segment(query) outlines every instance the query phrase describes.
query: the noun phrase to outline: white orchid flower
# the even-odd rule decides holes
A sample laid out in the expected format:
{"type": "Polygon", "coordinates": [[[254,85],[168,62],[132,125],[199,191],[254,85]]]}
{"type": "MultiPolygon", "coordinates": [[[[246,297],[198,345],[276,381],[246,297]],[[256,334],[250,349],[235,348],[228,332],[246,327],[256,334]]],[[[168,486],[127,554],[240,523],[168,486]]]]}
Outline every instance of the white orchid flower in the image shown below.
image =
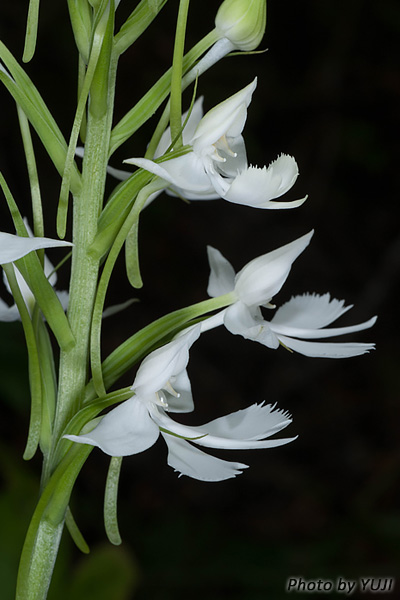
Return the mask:
{"type": "MultiPolygon", "coordinates": [[[[165,186],[171,193],[192,200],[204,200],[215,199],[220,197],[230,202],[258,208],[279,209],[300,206],[306,198],[289,202],[273,201],[288,191],[294,184],[298,175],[298,168],[295,160],[290,156],[282,154],[267,167],[260,168],[248,165],[244,140],[241,134],[247,117],[247,110],[256,86],[256,78],[252,83],[212,109],[202,118],[202,99],[197,101],[183,131],[183,143],[192,147],[192,151],[178,157],[158,163],[144,158],[133,158],[123,161],[142,168],[158,176],[165,181],[165,186]]],[[[166,129],[155,154],[155,158],[161,157],[167,150],[171,143],[170,129],[166,129]]],[[[111,169],[110,173],[122,179],[129,175],[111,169]]],[[[181,120],[185,122],[187,114],[181,120]]]]}
{"type": "Polygon", "coordinates": [[[234,477],[242,472],[248,465],[226,461],[205,453],[195,446],[224,449],[251,449],[273,447],[288,443],[296,438],[264,440],[285,427],[292,421],[288,414],[269,405],[257,404],[197,427],[182,425],[170,418],[167,412],[190,412],[194,409],[190,383],[186,370],[189,357],[189,348],[200,335],[200,325],[186,330],[169,343],[150,354],[142,363],[137,373],[132,389],[135,395],[109,412],[91,432],[83,435],[65,435],[68,440],[98,447],[111,456],[126,456],[141,452],[152,446],[161,434],[168,447],[168,464],[181,474],[205,481],[219,481],[234,477]]]}
{"type": "Polygon", "coordinates": [[[275,308],[271,303],[272,298],[281,288],[288,275],[293,262],[309,243],[312,233],[274,251],[259,257],[249,263],[236,275],[232,266],[217,249],[209,247],[208,253],[211,270],[208,289],[209,295],[213,297],[234,291],[237,297],[237,301],[213,317],[203,322],[202,331],[224,324],[230,332],[258,342],[270,348],[278,348],[280,344],[297,352],[310,357],[343,358],[364,354],[373,348],[374,344],[362,343],[307,341],[322,339],[352,333],[372,327],[377,317],[356,325],[336,328],[326,328],[352,307],[344,305],[344,300],[331,299],[329,294],[322,295],[308,294],[295,297],[278,309],[270,321],[264,318],[260,307],[275,308]]]}

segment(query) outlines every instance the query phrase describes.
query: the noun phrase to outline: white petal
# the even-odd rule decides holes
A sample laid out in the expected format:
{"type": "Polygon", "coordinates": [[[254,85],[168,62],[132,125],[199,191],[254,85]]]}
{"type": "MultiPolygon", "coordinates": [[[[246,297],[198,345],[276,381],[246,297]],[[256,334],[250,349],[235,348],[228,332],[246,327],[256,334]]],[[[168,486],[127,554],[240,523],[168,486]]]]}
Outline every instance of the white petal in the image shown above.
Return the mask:
{"type": "Polygon", "coordinates": [[[113,167],[108,165],[107,168],[107,173],[111,175],[113,177],[119,180],[124,181],[129,178],[132,174],[132,172],[119,169],[113,167]]]}
{"type": "MultiPolygon", "coordinates": [[[[18,269],[13,265],[14,272],[21,294],[28,309],[30,313],[31,312],[35,303],[35,298],[24,278],[18,269]]],[[[11,294],[11,291],[7,281],[7,289],[11,294]]]]}
{"type": "Polygon", "coordinates": [[[259,307],[249,307],[242,302],[237,302],[225,309],[224,322],[225,327],[232,333],[236,335],[242,335],[244,338],[256,341],[270,348],[275,349],[279,347],[279,341],[269,324],[263,317],[259,307]]]}
{"type": "Polygon", "coordinates": [[[169,183],[173,183],[167,171],[159,164],[151,160],[143,158],[137,157],[126,159],[122,162],[129,164],[132,164],[147,171],[156,175],[162,179],[169,183]]]}
{"type": "Polygon", "coordinates": [[[200,334],[200,326],[196,325],[188,328],[178,336],[175,337],[172,341],[149,354],[143,361],[138,369],[132,389],[142,397],[146,397],[163,389],[172,376],[176,376],[186,368],[189,358],[189,347],[196,341],[200,334]]]}
{"type": "Polygon", "coordinates": [[[23,237],[7,233],[0,232],[0,264],[4,264],[16,261],[26,255],[35,250],[45,248],[67,246],[72,246],[72,243],[61,240],[56,240],[43,237],[23,237]]]}
{"type": "Polygon", "coordinates": [[[375,324],[377,317],[375,316],[365,322],[351,326],[320,329],[308,329],[289,327],[282,325],[276,325],[271,323],[271,329],[280,337],[283,335],[297,338],[308,339],[320,339],[334,337],[356,332],[370,328],[375,324]]]}
{"type": "Polygon", "coordinates": [[[159,436],[159,429],[150,416],[146,406],[139,398],[135,397],[124,402],[109,412],[93,430],[89,434],[77,436],[73,435],[66,435],[65,438],[75,442],[97,446],[104,452],[112,456],[125,456],[139,453],[149,448],[155,443],[159,436]]]}
{"type": "Polygon", "coordinates": [[[314,232],[313,231],[292,242],[273,251],[254,259],[241,270],[236,277],[235,291],[243,302],[249,305],[261,305],[266,303],[280,290],[290,271],[292,263],[304,250],[308,245],[314,232]]]}
{"type": "Polygon", "coordinates": [[[299,200],[286,202],[275,202],[271,200],[278,198],[291,188],[297,177],[297,165],[292,157],[283,155],[267,168],[250,167],[240,172],[233,180],[224,197],[228,201],[257,208],[278,209],[294,208],[301,205],[307,199],[305,197],[299,200]],[[288,168],[286,174],[282,168],[274,170],[274,165],[278,162],[287,163],[288,168]],[[296,168],[296,175],[292,172],[296,168]]]}
{"type": "Polygon", "coordinates": [[[271,320],[272,325],[281,325],[309,329],[317,329],[325,327],[333,322],[349,310],[352,306],[344,306],[344,300],[331,299],[329,293],[322,295],[308,293],[293,297],[278,309],[271,320]]]}
{"type": "Polygon", "coordinates": [[[334,358],[345,358],[357,356],[367,353],[375,348],[375,344],[363,343],[344,343],[313,342],[298,340],[293,338],[280,335],[279,338],[287,347],[299,353],[309,357],[334,358]]]}
{"type": "Polygon", "coordinates": [[[185,475],[203,481],[220,481],[235,477],[237,475],[241,474],[243,469],[248,468],[245,464],[226,461],[207,454],[196,448],[186,441],[167,434],[162,434],[168,446],[168,464],[181,475],[185,475]]]}
{"type": "Polygon", "coordinates": [[[205,170],[202,160],[192,151],[182,156],[165,161],[159,164],[147,159],[141,158],[132,158],[124,161],[144,169],[160,177],[172,186],[172,190],[186,198],[190,199],[205,196],[209,199],[217,198],[218,196],[215,191],[205,170]]]}
{"type": "Polygon", "coordinates": [[[216,297],[233,291],[235,286],[235,272],[229,261],[223,256],[221,252],[211,246],[207,246],[207,251],[210,268],[210,274],[207,291],[208,295],[212,297],[216,297]]]}
{"type": "Polygon", "coordinates": [[[183,425],[174,421],[160,408],[155,405],[151,409],[152,418],[160,427],[169,431],[173,434],[186,438],[197,445],[211,448],[228,449],[256,449],[276,447],[286,444],[297,438],[288,438],[268,440],[248,439],[238,439],[229,435],[225,436],[221,436],[209,434],[205,426],[195,427],[183,425]]]}
{"type": "Polygon", "coordinates": [[[247,108],[251,101],[252,94],[256,88],[257,82],[256,78],[253,82],[232,96],[209,111],[202,119],[199,124],[193,137],[193,147],[196,152],[201,153],[203,149],[212,145],[225,135],[235,137],[241,134],[244,126],[247,114],[247,108]]]}
{"type": "Polygon", "coordinates": [[[216,419],[195,429],[214,436],[236,439],[251,440],[259,440],[271,436],[284,428],[292,422],[292,418],[287,412],[280,410],[269,404],[265,406],[263,402],[260,404],[254,404],[244,409],[216,419]]]}

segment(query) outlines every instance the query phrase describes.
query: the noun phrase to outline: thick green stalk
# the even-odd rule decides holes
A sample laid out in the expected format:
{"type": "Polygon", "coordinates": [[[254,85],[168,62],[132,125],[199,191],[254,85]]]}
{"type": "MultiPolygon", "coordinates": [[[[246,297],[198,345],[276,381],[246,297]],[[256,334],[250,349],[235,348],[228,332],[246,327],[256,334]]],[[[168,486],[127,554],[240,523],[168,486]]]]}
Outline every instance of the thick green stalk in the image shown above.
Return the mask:
{"type": "Polygon", "coordinates": [[[24,544],[19,568],[16,595],[16,600],[45,600],[47,595],[58,550],[66,513],[74,483],[83,465],[93,448],[89,446],[83,446],[79,448],[72,448],[56,470],[43,491],[30,524],[24,544]]]}
{"type": "Polygon", "coordinates": [[[97,222],[103,203],[112,116],[117,60],[113,54],[109,71],[107,109],[102,115],[93,114],[89,111],[82,178],[82,192],[74,198],[73,217],[73,240],[74,246],[72,258],[68,318],[76,339],[76,346],[68,351],[62,352],[60,358],[59,389],[53,439],[55,444],[68,421],[79,408],[84,387],[87,381],[90,331],[90,325],[98,280],[99,260],[88,252],[97,232],[97,222]]]}

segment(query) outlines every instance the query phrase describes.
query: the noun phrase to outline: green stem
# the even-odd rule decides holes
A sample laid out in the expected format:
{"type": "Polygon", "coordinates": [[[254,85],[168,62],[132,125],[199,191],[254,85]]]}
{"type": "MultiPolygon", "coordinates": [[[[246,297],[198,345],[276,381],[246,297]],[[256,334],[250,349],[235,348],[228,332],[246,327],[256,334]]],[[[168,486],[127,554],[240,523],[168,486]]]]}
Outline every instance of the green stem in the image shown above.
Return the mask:
{"type": "Polygon", "coordinates": [[[17,583],[16,600],[45,600],[47,595],[62,533],[66,513],[74,483],[83,465],[93,448],[87,445],[78,447],[73,447],[60,464],[47,484],[40,498],[29,527],[22,552],[17,583]]]}
{"type": "Polygon", "coordinates": [[[67,422],[79,408],[84,387],[87,381],[89,352],[90,327],[98,280],[99,260],[88,252],[97,232],[97,223],[103,202],[114,96],[117,58],[112,54],[109,71],[107,111],[99,117],[89,111],[82,177],[82,190],[78,197],[74,197],[73,220],[73,238],[74,246],[72,259],[68,318],[76,339],[76,345],[68,351],[60,352],[59,391],[54,427],[53,444],[54,448],[67,422]]]}

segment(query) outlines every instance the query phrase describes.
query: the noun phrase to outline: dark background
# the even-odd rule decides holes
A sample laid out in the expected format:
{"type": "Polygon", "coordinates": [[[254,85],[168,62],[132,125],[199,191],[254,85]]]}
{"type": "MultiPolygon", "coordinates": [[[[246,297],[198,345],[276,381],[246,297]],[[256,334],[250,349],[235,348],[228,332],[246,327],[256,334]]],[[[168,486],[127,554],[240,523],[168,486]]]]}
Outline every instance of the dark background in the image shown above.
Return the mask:
{"type": "MultiPolygon", "coordinates": [[[[267,31],[261,46],[269,51],[257,56],[227,58],[198,81],[207,110],[259,76],[245,130],[249,163],[265,165],[282,152],[294,155],[300,167],[300,178],[285,200],[310,195],[303,207],[290,211],[260,211],[219,201],[187,204],[163,195],[143,215],[141,225],[142,291],[133,293],[126,281],[122,262],[110,288],[109,303],[136,296],[142,301],[104,325],[105,354],[141,326],[167,312],[205,298],[208,273],[205,248],[208,243],[220,249],[237,269],[253,258],[315,229],[314,241],[294,265],[290,277],[275,301],[280,304],[299,292],[327,292],[356,306],[342,321],[349,324],[380,315],[373,330],[350,336],[353,341],[376,341],[377,349],[371,354],[341,361],[307,358],[280,350],[273,351],[222,331],[208,333],[193,347],[189,367],[196,404],[192,423],[199,423],[266,399],[291,412],[295,421],[286,432],[300,437],[290,445],[272,450],[222,453],[221,457],[247,463],[251,467],[235,480],[212,484],[178,477],[166,464],[166,449],[162,441],[143,454],[124,460],[118,513],[124,545],[116,550],[107,544],[102,526],[102,497],[108,460],[95,449],[81,475],[73,500],[74,513],[94,551],[91,558],[82,558],[65,537],[53,588],[53,599],[90,581],[85,598],[165,600],[187,598],[251,600],[284,598],[286,578],[326,579],[400,576],[400,561],[398,317],[400,246],[398,226],[398,109],[400,90],[397,41],[400,30],[400,6],[396,0],[377,2],[356,0],[269,1],[267,31]],[[103,582],[109,569],[114,574],[112,591],[103,582]]],[[[40,458],[25,465],[22,460],[29,406],[23,338],[20,324],[0,324],[0,364],[2,403],[0,454],[3,487],[0,499],[2,527],[0,564],[7,598],[11,596],[19,549],[36,499],[40,458]]],[[[76,63],[65,3],[42,1],[38,48],[33,62],[26,67],[67,138],[72,121],[75,92],[76,63]]],[[[115,112],[118,120],[170,65],[177,1],[171,0],[145,35],[121,58],[115,112]]],[[[27,178],[13,103],[2,89],[0,99],[0,166],[23,212],[30,216],[27,178]]],[[[23,17],[27,3],[18,0],[1,5],[0,16],[1,39],[20,59],[23,46],[23,17]]],[[[36,142],[48,236],[53,234],[60,179],[36,142]]],[[[187,48],[211,29],[219,2],[192,1],[187,37],[187,48]]],[[[153,121],[114,155],[113,166],[120,167],[124,158],[143,155],[153,121]]],[[[2,231],[13,231],[4,200],[0,208],[2,231]]],[[[120,19],[136,4],[123,0],[118,10],[120,19]]],[[[400,599],[400,580],[391,597],[400,599]]]]}

